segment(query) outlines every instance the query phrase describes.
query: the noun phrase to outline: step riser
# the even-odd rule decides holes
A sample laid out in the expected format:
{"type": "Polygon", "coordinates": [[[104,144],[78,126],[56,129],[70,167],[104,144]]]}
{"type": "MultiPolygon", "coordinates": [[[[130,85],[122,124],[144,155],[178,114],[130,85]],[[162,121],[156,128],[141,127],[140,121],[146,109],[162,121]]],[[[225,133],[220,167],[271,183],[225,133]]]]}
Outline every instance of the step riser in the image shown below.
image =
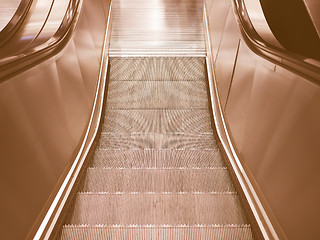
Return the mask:
{"type": "Polygon", "coordinates": [[[89,239],[92,240],[131,240],[186,240],[206,240],[210,239],[219,240],[233,240],[237,239],[242,240],[252,240],[253,238],[251,231],[249,227],[227,227],[223,228],[205,227],[190,227],[180,228],[176,227],[156,228],[144,228],[140,227],[134,228],[106,228],[84,227],[64,227],[62,234],[62,240],[68,240],[72,239],[85,240],[89,239]]]}
{"type": "Polygon", "coordinates": [[[210,116],[205,65],[205,58],[180,58],[176,57],[166,58],[135,58],[129,57],[125,58],[110,58],[110,72],[105,115],[101,134],[96,146],[92,161],[80,186],[68,219],[69,224],[63,227],[61,239],[109,239],[138,240],[161,239],[176,240],[194,239],[253,240],[251,229],[215,140],[212,129],[210,116]]]}
{"type": "Polygon", "coordinates": [[[162,109],[167,108],[171,109],[174,108],[208,108],[208,104],[207,87],[205,82],[197,81],[110,81],[108,89],[108,97],[106,107],[111,109],[124,108],[129,108],[133,109],[138,108],[158,108],[162,109]]]}
{"type": "Polygon", "coordinates": [[[225,165],[221,157],[220,153],[217,149],[209,150],[103,150],[99,149],[95,152],[91,166],[92,167],[101,167],[124,168],[196,168],[203,168],[224,167],[225,165]]]}
{"type": "Polygon", "coordinates": [[[118,149],[176,149],[216,149],[217,147],[213,134],[192,135],[182,134],[132,134],[128,135],[118,134],[102,134],[98,143],[97,148],[118,149]]]}
{"type": "Polygon", "coordinates": [[[82,191],[85,192],[107,192],[111,193],[120,192],[128,193],[133,192],[138,192],[142,193],[147,192],[202,192],[206,193],[211,192],[234,192],[235,190],[233,186],[227,170],[225,169],[218,170],[206,169],[186,169],[182,170],[137,169],[94,169],[90,168],[87,172],[86,178],[83,184],[82,191]]]}
{"type": "Polygon", "coordinates": [[[216,224],[246,224],[247,221],[242,209],[237,195],[231,194],[93,194],[79,193],[75,203],[75,210],[71,220],[71,224],[86,224],[93,225],[97,224],[116,225],[149,225],[160,225],[164,224],[173,225],[194,225],[201,224],[205,225],[216,224]]]}
{"type": "Polygon", "coordinates": [[[166,58],[165,60],[162,58],[111,58],[110,65],[110,81],[115,80],[119,81],[124,80],[137,80],[141,81],[148,80],[169,80],[173,81],[182,80],[205,81],[205,58],[166,58]]]}
{"type": "Polygon", "coordinates": [[[141,133],[191,133],[195,134],[200,133],[212,133],[211,122],[209,111],[200,109],[188,110],[181,109],[171,110],[167,109],[153,110],[143,110],[139,109],[113,110],[107,110],[102,130],[102,132],[117,133],[134,133],[132,132],[141,133]]]}

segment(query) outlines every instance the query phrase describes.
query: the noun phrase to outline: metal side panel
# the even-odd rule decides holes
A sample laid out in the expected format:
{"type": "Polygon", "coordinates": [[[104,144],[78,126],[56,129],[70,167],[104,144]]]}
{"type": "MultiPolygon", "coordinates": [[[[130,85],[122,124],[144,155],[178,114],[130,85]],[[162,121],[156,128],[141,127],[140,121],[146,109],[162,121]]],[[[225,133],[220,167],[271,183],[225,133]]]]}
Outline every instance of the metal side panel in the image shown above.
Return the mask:
{"type": "Polygon", "coordinates": [[[63,183],[59,179],[66,168],[70,167],[77,155],[88,127],[94,102],[97,85],[100,73],[101,59],[108,15],[101,11],[102,1],[85,1],[79,21],[72,39],[58,55],[0,84],[0,136],[1,168],[6,170],[1,176],[0,183],[6,192],[1,199],[1,214],[0,218],[1,232],[1,237],[5,239],[25,239],[31,229],[29,239],[33,237],[51,204],[54,196],[57,192],[57,185],[63,183]],[[84,24],[84,18],[89,19],[94,15],[94,19],[99,19],[103,24],[96,25],[91,22],[84,24]],[[80,44],[78,38],[82,38],[84,35],[90,44],[84,45],[80,44]],[[94,53],[94,57],[90,57],[90,62],[87,62],[87,51],[94,53]],[[99,55],[97,52],[98,42],[101,42],[99,55]],[[88,31],[89,34],[80,34],[88,31]],[[91,40],[95,39],[96,44],[91,40]]]}
{"type": "MultiPolygon", "coordinates": [[[[219,46],[217,50],[212,49],[208,58],[209,67],[220,66],[228,66],[228,71],[233,72],[232,77],[221,74],[212,75],[212,94],[215,99],[214,107],[217,111],[216,116],[222,120],[218,125],[225,147],[229,149],[230,157],[234,159],[234,164],[240,166],[236,171],[237,176],[243,176],[242,183],[251,180],[252,185],[247,186],[247,193],[252,192],[251,198],[257,200],[254,208],[263,210],[256,215],[266,226],[265,239],[300,239],[304,238],[313,239],[317,238],[320,234],[319,228],[314,224],[320,212],[320,191],[316,184],[320,181],[318,173],[320,152],[318,147],[320,132],[319,124],[320,120],[320,89],[318,85],[299,75],[294,71],[290,71],[257,55],[247,46],[244,37],[240,36],[240,32],[221,27],[217,29],[210,28],[208,46],[215,44],[214,35],[224,30],[223,36],[228,36],[219,46]],[[227,43],[237,38],[240,43],[237,60],[231,65],[228,59],[219,58],[219,53],[231,51],[227,43]],[[230,82],[223,90],[219,89],[219,83],[226,81],[230,82]],[[218,51],[218,57],[213,64],[214,51],[218,51]],[[219,106],[219,101],[224,104],[219,106]],[[226,98],[224,93],[228,93],[226,98]]],[[[211,10],[207,9],[208,16],[213,15],[217,11],[225,11],[230,8],[229,4],[219,0],[213,0],[211,10]]],[[[237,25],[237,19],[232,13],[226,21],[232,21],[237,25]]],[[[214,24],[209,16],[209,25],[214,24]]]]}

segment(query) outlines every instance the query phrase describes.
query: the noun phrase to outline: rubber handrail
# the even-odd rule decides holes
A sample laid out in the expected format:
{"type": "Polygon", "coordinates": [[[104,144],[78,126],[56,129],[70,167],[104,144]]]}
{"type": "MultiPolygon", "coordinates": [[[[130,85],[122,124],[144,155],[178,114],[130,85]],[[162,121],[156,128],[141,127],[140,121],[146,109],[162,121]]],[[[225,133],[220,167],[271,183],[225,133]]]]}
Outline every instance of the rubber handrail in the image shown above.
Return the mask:
{"type": "Polygon", "coordinates": [[[320,86],[320,62],[315,59],[310,60],[315,64],[309,62],[302,56],[292,52],[277,47],[270,44],[260,37],[257,32],[254,28],[252,23],[250,19],[245,5],[244,0],[233,0],[234,10],[238,19],[239,26],[244,40],[250,49],[257,54],[266,59],[273,62],[278,65],[290,71],[295,73],[312,82],[320,86]]]}
{"type": "Polygon", "coordinates": [[[5,81],[17,74],[27,70],[32,67],[38,64],[61,51],[68,42],[74,29],[80,10],[83,0],[70,0],[66,13],[63,18],[59,27],[52,37],[42,44],[25,49],[23,53],[16,56],[11,57],[4,59],[0,59],[0,83],[5,81]]]}

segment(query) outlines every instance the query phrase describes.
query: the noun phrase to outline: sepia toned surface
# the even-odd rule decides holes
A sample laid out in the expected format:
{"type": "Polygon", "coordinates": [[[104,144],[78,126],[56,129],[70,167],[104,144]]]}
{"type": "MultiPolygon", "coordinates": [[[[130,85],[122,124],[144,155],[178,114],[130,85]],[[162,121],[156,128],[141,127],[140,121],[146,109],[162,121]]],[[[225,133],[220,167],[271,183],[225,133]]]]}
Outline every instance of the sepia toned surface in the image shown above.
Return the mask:
{"type": "MultiPolygon", "coordinates": [[[[7,193],[1,196],[0,213],[1,239],[25,239],[49,198],[64,170],[74,159],[78,151],[89,120],[95,93],[96,84],[98,79],[101,54],[108,12],[105,1],[85,1],[83,7],[76,30],[72,38],[66,47],[60,54],[22,73],[15,76],[0,84],[0,137],[1,167],[3,171],[0,177],[0,186],[7,193]]],[[[60,12],[55,11],[56,15],[63,16],[65,9],[60,12]]],[[[59,27],[59,23],[55,22],[50,25],[59,27]]],[[[40,23],[34,25],[34,30],[38,29],[40,23]]],[[[45,8],[49,1],[41,7],[45,8]]]]}
{"type": "Polygon", "coordinates": [[[111,58],[110,67],[110,75],[103,127],[93,158],[86,171],[61,233],[61,239],[69,239],[75,237],[95,239],[99,233],[104,238],[114,239],[127,237],[131,239],[181,239],[185,237],[190,240],[196,237],[221,239],[238,237],[242,239],[253,239],[249,223],[226,166],[222,158],[213,135],[208,102],[204,58],[167,57],[111,58]],[[127,66],[130,70],[125,74],[118,74],[120,66],[127,66]],[[184,70],[193,62],[192,74],[184,70]],[[144,66],[143,68],[134,68],[135,65],[144,66]]]}
{"type": "Polygon", "coordinates": [[[188,0],[177,1],[153,0],[149,1],[143,0],[114,0],[112,4],[113,18],[112,31],[110,47],[110,56],[143,55],[159,55],[163,56],[191,55],[205,56],[205,49],[203,29],[203,5],[202,1],[188,0]]]}
{"type": "MultiPolygon", "coordinates": [[[[320,166],[319,161],[320,123],[320,89],[318,85],[253,53],[241,36],[231,2],[220,0],[208,0],[206,2],[212,48],[212,56],[215,60],[215,72],[225,116],[233,142],[242,163],[248,167],[284,233],[288,239],[317,239],[320,234],[319,229],[316,224],[320,211],[319,203],[320,199],[320,193],[318,185],[320,181],[318,170],[320,166]]],[[[316,5],[313,0],[304,2],[309,6],[316,5]]],[[[317,11],[314,8],[311,12],[317,11]]]]}

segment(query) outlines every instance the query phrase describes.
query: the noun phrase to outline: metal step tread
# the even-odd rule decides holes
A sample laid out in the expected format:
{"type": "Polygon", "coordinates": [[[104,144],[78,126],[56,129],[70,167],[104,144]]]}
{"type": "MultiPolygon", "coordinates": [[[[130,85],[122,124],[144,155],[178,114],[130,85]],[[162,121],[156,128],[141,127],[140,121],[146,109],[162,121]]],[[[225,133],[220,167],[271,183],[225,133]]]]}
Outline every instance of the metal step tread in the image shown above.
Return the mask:
{"type": "Polygon", "coordinates": [[[109,57],[175,57],[179,56],[184,57],[206,57],[206,53],[205,49],[196,49],[189,51],[191,50],[185,49],[155,49],[150,50],[148,49],[116,49],[112,50],[109,50],[109,57]]]}
{"type": "Polygon", "coordinates": [[[102,127],[102,132],[111,133],[129,133],[133,132],[144,133],[193,133],[193,134],[200,133],[211,133],[212,131],[210,114],[208,109],[107,109],[104,118],[104,123],[102,127]]]}
{"type": "Polygon", "coordinates": [[[91,167],[101,167],[124,168],[199,168],[225,167],[225,164],[218,149],[213,149],[185,149],[175,150],[161,149],[163,150],[155,149],[138,149],[134,150],[130,149],[96,149],[90,164],[91,167]]]}
{"type": "Polygon", "coordinates": [[[235,225],[163,225],[146,225],[148,226],[140,225],[132,226],[118,225],[114,226],[104,225],[67,225],[63,226],[61,240],[77,239],[86,240],[84,239],[97,240],[112,239],[119,240],[117,239],[140,240],[161,240],[165,239],[172,240],[205,240],[209,239],[222,240],[232,240],[236,239],[247,240],[253,240],[253,238],[250,224],[239,224],[235,225]]]}
{"type": "Polygon", "coordinates": [[[208,99],[206,82],[198,81],[124,81],[110,81],[109,84],[107,97],[106,108],[162,108],[208,108],[208,99]]]}
{"type": "Polygon", "coordinates": [[[101,168],[88,168],[87,170],[85,179],[82,184],[81,191],[86,192],[137,192],[143,193],[144,192],[235,192],[228,170],[226,168],[206,169],[141,169],[123,169],[101,168]]]}
{"type": "Polygon", "coordinates": [[[207,134],[186,134],[180,133],[168,134],[146,133],[124,134],[118,133],[104,134],[102,133],[99,140],[97,144],[97,148],[110,149],[213,149],[217,148],[214,136],[211,133],[207,134]]]}
{"type": "Polygon", "coordinates": [[[121,224],[126,225],[135,224],[139,225],[156,224],[154,225],[165,224],[173,225],[182,224],[192,225],[201,224],[247,224],[248,222],[241,206],[238,195],[231,193],[87,193],[80,192],[77,195],[74,206],[74,210],[69,223],[72,224],[104,224],[108,225],[121,224]]]}
{"type": "Polygon", "coordinates": [[[110,81],[117,80],[117,81],[126,80],[134,80],[138,81],[153,80],[162,80],[177,81],[181,80],[186,81],[205,81],[205,58],[194,57],[190,58],[176,57],[169,57],[165,58],[157,57],[146,57],[142,58],[136,57],[128,57],[126,58],[111,58],[110,63],[110,81]]]}

